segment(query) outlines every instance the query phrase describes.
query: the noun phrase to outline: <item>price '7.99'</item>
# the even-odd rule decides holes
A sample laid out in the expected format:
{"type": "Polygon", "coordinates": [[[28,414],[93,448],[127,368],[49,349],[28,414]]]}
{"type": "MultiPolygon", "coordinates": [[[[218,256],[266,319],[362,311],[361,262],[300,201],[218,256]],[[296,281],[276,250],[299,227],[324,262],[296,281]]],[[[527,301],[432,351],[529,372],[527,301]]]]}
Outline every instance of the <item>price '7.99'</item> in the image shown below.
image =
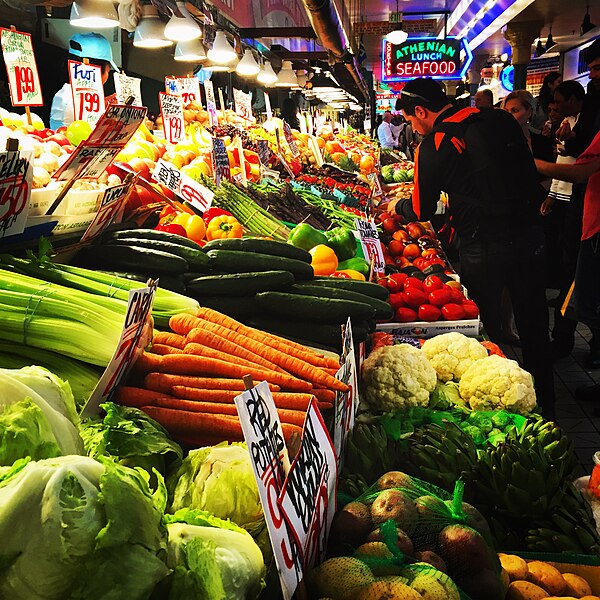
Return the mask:
{"type": "Polygon", "coordinates": [[[35,84],[33,71],[31,67],[24,67],[16,64],[15,69],[15,75],[17,83],[17,101],[20,102],[26,94],[35,92],[35,84]]]}

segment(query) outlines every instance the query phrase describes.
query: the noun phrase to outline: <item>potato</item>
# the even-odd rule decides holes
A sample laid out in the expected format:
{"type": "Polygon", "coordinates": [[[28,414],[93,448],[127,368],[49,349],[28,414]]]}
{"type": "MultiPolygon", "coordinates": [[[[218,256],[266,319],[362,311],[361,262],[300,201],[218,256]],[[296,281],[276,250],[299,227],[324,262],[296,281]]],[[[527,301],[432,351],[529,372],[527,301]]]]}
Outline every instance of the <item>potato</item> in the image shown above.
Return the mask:
{"type": "Polygon", "coordinates": [[[508,574],[510,581],[527,580],[528,573],[528,569],[526,561],[518,556],[499,553],[498,556],[500,560],[502,567],[508,574]]]}
{"type": "Polygon", "coordinates": [[[559,571],[555,568],[547,563],[540,561],[532,561],[527,564],[529,572],[528,577],[529,581],[545,589],[550,596],[560,596],[566,588],[566,582],[559,571]]]}
{"type": "Polygon", "coordinates": [[[564,593],[579,598],[592,594],[591,588],[587,581],[582,577],[578,575],[570,573],[563,573],[563,577],[566,582],[564,593]]]}
{"type": "Polygon", "coordinates": [[[515,581],[510,584],[507,593],[505,600],[545,600],[548,596],[547,592],[542,588],[530,582],[524,581],[515,581]]]}

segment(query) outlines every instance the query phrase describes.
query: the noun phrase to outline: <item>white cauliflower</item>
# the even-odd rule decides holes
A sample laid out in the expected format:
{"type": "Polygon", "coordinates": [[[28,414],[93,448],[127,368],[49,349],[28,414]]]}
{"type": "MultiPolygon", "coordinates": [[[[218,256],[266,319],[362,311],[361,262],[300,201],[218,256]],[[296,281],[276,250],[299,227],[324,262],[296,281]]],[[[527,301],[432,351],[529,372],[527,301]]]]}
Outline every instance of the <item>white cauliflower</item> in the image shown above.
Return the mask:
{"type": "Polygon", "coordinates": [[[495,355],[491,355],[475,362],[464,373],[459,384],[460,395],[470,406],[474,410],[499,410],[504,409],[512,413],[529,414],[536,406],[536,397],[532,375],[520,367],[516,361],[495,355]]]}
{"type": "Polygon", "coordinates": [[[362,368],[362,374],[364,386],[364,400],[372,409],[384,412],[417,406],[427,407],[429,403],[430,392],[435,388],[437,381],[436,372],[429,363],[422,351],[408,344],[381,347],[373,352],[364,362],[362,368]]]}
{"type": "Polygon", "coordinates": [[[457,332],[438,335],[425,341],[421,349],[437,373],[438,379],[443,382],[454,380],[458,381],[474,361],[487,357],[487,350],[476,340],[457,332]]]}

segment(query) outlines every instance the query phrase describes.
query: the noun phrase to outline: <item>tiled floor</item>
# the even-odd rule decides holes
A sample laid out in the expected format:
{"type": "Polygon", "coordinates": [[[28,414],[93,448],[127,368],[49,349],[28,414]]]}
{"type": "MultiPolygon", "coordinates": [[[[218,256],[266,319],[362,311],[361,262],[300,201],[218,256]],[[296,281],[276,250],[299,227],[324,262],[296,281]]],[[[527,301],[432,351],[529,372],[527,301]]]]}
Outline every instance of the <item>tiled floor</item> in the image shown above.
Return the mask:
{"type": "MultiPolygon", "coordinates": [[[[600,369],[592,370],[587,370],[585,364],[589,351],[588,340],[590,336],[589,328],[580,323],[577,328],[575,346],[571,355],[554,363],[554,373],[556,397],[556,420],[560,426],[564,428],[575,444],[576,451],[582,466],[582,474],[590,474],[593,465],[592,456],[596,450],[600,450],[600,396],[593,402],[580,402],[576,400],[574,395],[575,389],[600,382],[600,369]],[[597,408],[598,414],[593,414],[597,408]]],[[[520,348],[504,344],[500,344],[508,358],[520,359],[520,348]]],[[[553,309],[549,311],[552,318],[553,309]]]]}

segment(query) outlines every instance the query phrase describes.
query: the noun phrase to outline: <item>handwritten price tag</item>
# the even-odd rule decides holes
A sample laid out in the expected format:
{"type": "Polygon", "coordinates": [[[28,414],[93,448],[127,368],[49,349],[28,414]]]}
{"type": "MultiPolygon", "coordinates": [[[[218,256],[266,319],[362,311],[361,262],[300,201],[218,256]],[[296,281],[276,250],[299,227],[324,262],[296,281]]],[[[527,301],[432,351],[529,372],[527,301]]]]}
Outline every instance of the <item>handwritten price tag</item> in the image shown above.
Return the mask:
{"type": "Polygon", "coordinates": [[[30,194],[32,186],[33,169],[31,151],[0,152],[0,238],[17,235],[24,231],[29,210],[30,194]]]}
{"type": "Polygon", "coordinates": [[[30,34],[0,27],[0,39],[4,60],[6,66],[11,98],[12,106],[39,106],[44,105],[41,88],[30,34]]]}
{"type": "Polygon", "coordinates": [[[216,185],[219,186],[222,178],[231,179],[231,174],[228,154],[222,139],[214,137],[212,141],[213,146],[212,150],[212,154],[216,185]]]}
{"type": "Polygon", "coordinates": [[[218,126],[218,117],[216,101],[213,84],[212,81],[207,80],[203,83],[206,97],[207,112],[209,113],[209,119],[210,125],[214,127],[218,126]]]}
{"type": "Polygon", "coordinates": [[[168,94],[160,92],[159,96],[161,113],[163,121],[163,126],[165,137],[170,143],[176,143],[185,139],[185,124],[181,97],[176,95],[168,94]]]}
{"type": "Polygon", "coordinates": [[[268,167],[272,153],[270,150],[269,145],[267,140],[257,140],[257,151],[261,165],[268,167]]]}
{"type": "Polygon", "coordinates": [[[158,283],[158,281],[153,281],[146,287],[130,290],[125,320],[118,345],[105,371],[83,409],[82,416],[86,417],[99,414],[99,405],[108,400],[120,382],[127,374],[152,336],[151,312],[158,283]]]}
{"type": "Polygon", "coordinates": [[[244,92],[240,90],[234,88],[233,91],[235,108],[235,112],[245,120],[253,120],[252,108],[251,95],[244,92]]]}
{"type": "Polygon", "coordinates": [[[200,103],[201,99],[200,90],[200,81],[194,76],[182,77],[176,78],[167,76],[165,79],[165,89],[168,94],[181,96],[184,106],[192,102],[200,103]]]}
{"type": "Polygon", "coordinates": [[[86,121],[92,125],[96,124],[105,110],[104,93],[102,79],[102,69],[97,66],[69,60],[69,71],[70,81],[73,97],[75,120],[81,120],[86,121]]]}
{"type": "Polygon", "coordinates": [[[283,126],[284,136],[287,142],[293,157],[296,157],[300,155],[300,152],[296,143],[293,136],[292,131],[288,123],[284,121],[283,126]]]}
{"type": "Polygon", "coordinates": [[[114,76],[115,92],[119,103],[125,103],[129,97],[133,96],[134,98],[133,104],[137,106],[142,106],[141,87],[141,78],[131,77],[124,74],[115,72],[114,76]]]}
{"type": "Polygon", "coordinates": [[[269,93],[264,91],[265,107],[267,118],[267,120],[270,120],[273,116],[272,110],[269,93]]]}
{"type": "Polygon", "coordinates": [[[360,219],[356,219],[355,222],[357,231],[359,235],[365,258],[369,264],[373,259],[373,271],[376,273],[385,274],[385,261],[379,235],[375,225],[373,222],[360,219]]]}

